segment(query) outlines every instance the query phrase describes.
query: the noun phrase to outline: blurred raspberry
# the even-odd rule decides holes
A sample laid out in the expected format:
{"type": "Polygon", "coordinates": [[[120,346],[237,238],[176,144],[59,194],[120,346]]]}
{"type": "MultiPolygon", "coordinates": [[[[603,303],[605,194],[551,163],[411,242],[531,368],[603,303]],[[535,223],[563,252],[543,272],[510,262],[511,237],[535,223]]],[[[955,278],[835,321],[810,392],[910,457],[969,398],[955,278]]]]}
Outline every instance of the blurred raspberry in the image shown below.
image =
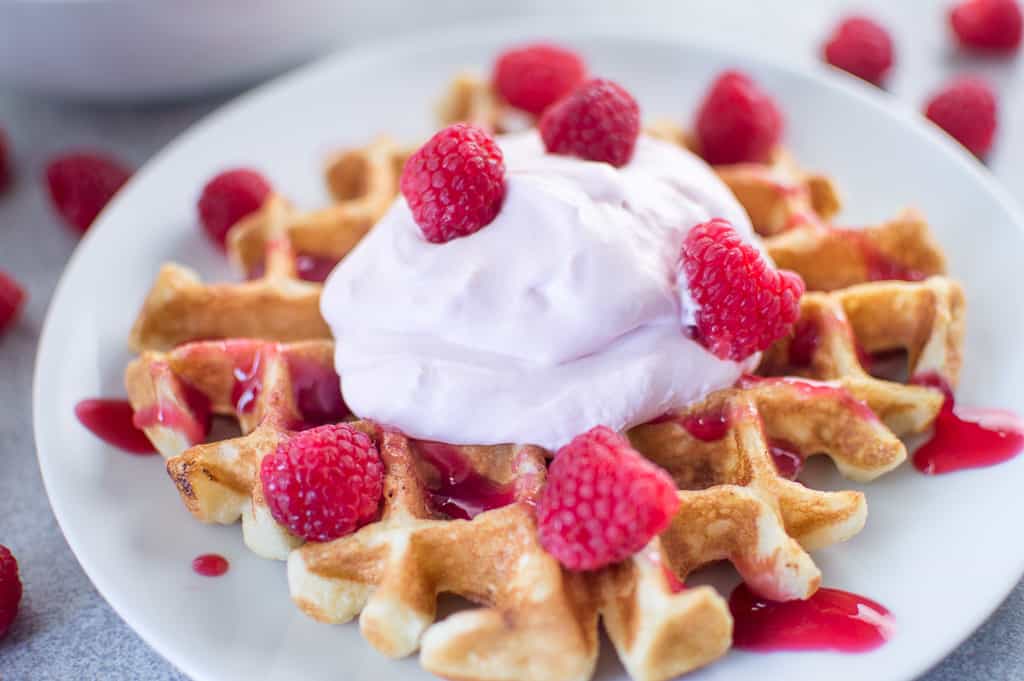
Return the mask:
{"type": "Polygon", "coordinates": [[[798,274],[784,270],[776,270],[754,246],[744,241],[728,221],[714,219],[690,229],[680,253],[680,268],[689,286],[689,294],[698,307],[696,314],[696,337],[711,353],[720,358],[740,361],[768,347],[776,340],[789,333],[799,314],[799,302],[805,286],[798,274]]]}
{"type": "Polygon", "coordinates": [[[576,156],[587,160],[605,162],[618,167],[625,165],[632,157],[640,129],[640,111],[636,100],[623,88],[610,80],[594,79],[585,83],[545,111],[539,123],[539,129],[547,150],[552,153],[576,156]]]}
{"type": "Polygon", "coordinates": [[[17,615],[23,591],[19,573],[18,564],[15,558],[7,547],[0,545],[0,639],[4,638],[9,631],[17,615]]]}
{"type": "Polygon", "coordinates": [[[951,9],[950,21],[954,32],[961,46],[970,50],[1008,54],[1017,51],[1021,43],[1024,22],[1020,5],[1016,0],[964,0],[951,9]]]}
{"type": "Polygon", "coordinates": [[[221,248],[225,247],[228,232],[239,220],[259,210],[271,191],[271,184],[258,172],[244,167],[221,172],[206,184],[198,202],[198,210],[200,221],[210,238],[221,248]]]}
{"type": "Polygon", "coordinates": [[[668,474],[635,451],[624,437],[603,426],[598,426],[577,437],[557,452],[548,472],[548,478],[538,500],[536,510],[540,544],[567,568],[574,570],[594,570],[625,559],[637,552],[668,526],[679,507],[677,489],[668,474]]]}
{"type": "Polygon", "coordinates": [[[377,516],[383,492],[384,465],[370,437],[346,424],[322,426],[298,433],[280,443],[275,452],[264,457],[260,469],[260,478],[267,503],[273,517],[293,534],[309,541],[326,542],[351,533],[377,516]]]}
{"type": "Polygon", "coordinates": [[[707,162],[714,165],[747,162],[766,162],[781,138],[783,126],[783,118],[773,99],[766,93],[748,76],[736,71],[727,71],[719,76],[710,89],[699,109],[694,127],[701,154],[707,162]]]}
{"type": "Polygon", "coordinates": [[[459,122],[440,131],[408,158],[401,176],[400,186],[414,219],[429,242],[442,243],[474,233],[493,221],[501,208],[505,193],[505,166],[502,151],[492,137],[478,127],[459,122]]]}
{"type": "Polygon", "coordinates": [[[104,154],[86,151],[66,154],[51,160],[46,169],[46,180],[53,204],[66,223],[83,233],[87,230],[104,207],[132,175],[132,171],[118,160],[104,154]]]}
{"type": "Polygon", "coordinates": [[[0,269],[0,333],[6,331],[16,320],[26,299],[25,291],[18,282],[5,272],[0,269]]]}
{"type": "Polygon", "coordinates": [[[853,16],[845,19],[837,26],[824,48],[825,59],[831,64],[876,85],[881,85],[893,62],[893,46],[891,38],[887,30],[872,19],[860,16],[853,16]]]}
{"type": "Polygon", "coordinates": [[[510,49],[500,55],[495,64],[493,81],[499,95],[511,105],[539,116],[547,107],[574,89],[585,78],[586,68],[580,56],[573,52],[555,45],[539,43],[510,49]]]}
{"type": "Polygon", "coordinates": [[[997,101],[992,90],[986,82],[978,78],[970,77],[963,77],[953,81],[939,91],[928,101],[925,111],[926,116],[977,156],[983,158],[991,149],[997,127],[997,101]]]}

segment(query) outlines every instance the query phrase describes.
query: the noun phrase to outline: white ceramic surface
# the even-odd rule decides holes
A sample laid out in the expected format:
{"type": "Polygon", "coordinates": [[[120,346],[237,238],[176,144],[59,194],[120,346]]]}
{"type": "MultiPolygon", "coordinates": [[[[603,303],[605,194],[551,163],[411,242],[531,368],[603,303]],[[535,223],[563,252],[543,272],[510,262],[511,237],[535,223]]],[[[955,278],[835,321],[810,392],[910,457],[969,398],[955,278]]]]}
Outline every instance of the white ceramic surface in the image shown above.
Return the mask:
{"type": "MultiPolygon", "coordinates": [[[[209,277],[228,277],[226,265],[194,225],[194,199],[204,179],[225,166],[243,162],[263,167],[277,186],[310,208],[326,199],[318,173],[323,155],[338,144],[358,144],[382,130],[410,140],[429,131],[431,103],[452,73],[467,64],[486,64],[498,47],[519,39],[549,35],[541,25],[464,33],[393,44],[329,59],[247,96],[196,127],[143,169],[101,217],[72,260],[54,298],[38,356],[34,409],[40,464],[57,518],[86,572],[117,611],[153,646],[196,680],[429,678],[412,660],[387,661],[363,642],[355,625],[320,626],[295,611],[288,598],[283,565],[257,559],[243,548],[238,527],[199,526],[182,507],[158,460],[121,455],[94,439],[74,419],[73,406],[82,397],[121,394],[127,330],[160,262],[171,259],[188,263],[209,277]],[[191,557],[217,550],[232,560],[232,571],[222,579],[203,579],[190,572],[191,557]]],[[[1018,349],[1024,322],[1015,303],[1023,292],[1017,276],[1024,247],[1021,215],[981,166],[934,129],[878,92],[822,71],[797,73],[730,54],[653,38],[622,38],[574,29],[558,36],[584,52],[595,71],[621,81],[635,92],[648,115],[675,114],[686,119],[711,76],[722,67],[738,65],[751,72],[779,97],[789,117],[787,143],[808,166],[832,172],[848,200],[843,219],[851,225],[880,220],[908,203],[925,209],[950,257],[952,272],[965,282],[970,307],[962,402],[1024,410],[1024,359],[1018,349]]],[[[899,624],[896,638],[875,653],[853,656],[819,653],[757,655],[737,653],[689,678],[702,681],[750,679],[903,681],[919,675],[957,645],[991,612],[1024,572],[1024,544],[1018,541],[1017,520],[1024,515],[1023,457],[999,467],[927,479],[907,466],[866,488],[870,511],[868,527],[850,543],[816,553],[827,585],[863,593],[891,607],[899,624]]],[[[840,479],[827,464],[813,462],[808,479],[814,486],[858,488],[840,479]]],[[[600,679],[626,678],[607,644],[598,669],[600,679]]]]}

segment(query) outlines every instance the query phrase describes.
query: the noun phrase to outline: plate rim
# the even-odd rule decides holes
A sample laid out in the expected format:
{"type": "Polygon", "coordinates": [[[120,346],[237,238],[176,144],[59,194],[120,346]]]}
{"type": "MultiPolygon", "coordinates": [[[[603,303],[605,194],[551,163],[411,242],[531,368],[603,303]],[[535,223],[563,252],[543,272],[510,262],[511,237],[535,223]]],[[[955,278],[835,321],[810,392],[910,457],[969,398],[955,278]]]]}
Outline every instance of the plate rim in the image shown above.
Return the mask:
{"type": "MultiPolygon", "coordinates": [[[[94,588],[134,633],[173,667],[195,681],[216,681],[201,665],[173,657],[169,646],[139,618],[105,578],[100,578],[81,556],[85,551],[82,536],[65,532],[65,519],[71,511],[51,491],[53,457],[44,454],[41,442],[47,439],[41,416],[45,409],[40,377],[45,373],[44,360],[51,357],[59,340],[53,333],[58,305],[68,294],[73,275],[123,199],[169,155],[205,130],[271,92],[317,76],[319,72],[339,68],[340,64],[380,60],[392,55],[422,50],[438,42],[493,40],[495,44],[553,36],[567,40],[591,39],[683,45],[723,60],[756,64],[760,68],[777,72],[853,98],[893,120],[905,130],[922,136],[976,181],[1007,214],[1018,231],[1024,232],[1024,210],[1000,181],[977,159],[907,102],[828,65],[784,60],[742,49],[728,49],[709,42],[679,35],[668,29],[622,23],[611,24],[599,18],[574,19],[575,24],[567,28],[560,16],[502,22],[486,21],[467,22],[423,36],[412,30],[373,42],[352,45],[327,54],[235,96],[188,126],[139,167],[127,184],[102,211],[65,264],[47,306],[36,352],[31,398],[33,431],[37,460],[50,507],[67,544],[94,588]]],[[[987,621],[1024,577],[1024,549],[1013,571],[1017,578],[996,590],[974,617],[962,619],[951,644],[931,649],[907,681],[927,673],[958,648],[987,621]]]]}

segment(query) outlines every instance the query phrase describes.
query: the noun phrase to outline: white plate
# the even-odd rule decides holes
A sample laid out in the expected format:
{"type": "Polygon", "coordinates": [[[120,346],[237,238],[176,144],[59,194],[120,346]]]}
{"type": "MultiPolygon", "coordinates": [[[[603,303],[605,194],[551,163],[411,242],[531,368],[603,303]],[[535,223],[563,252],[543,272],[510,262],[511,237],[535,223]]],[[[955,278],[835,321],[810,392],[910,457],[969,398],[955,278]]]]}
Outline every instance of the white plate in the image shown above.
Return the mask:
{"type": "MultiPolygon", "coordinates": [[[[239,528],[200,526],[184,510],[158,459],[125,456],[101,444],[76,422],[72,408],[81,397],[121,395],[127,330],[160,264],[168,259],[188,263],[209,277],[229,276],[223,258],[208,245],[195,224],[194,201],[202,182],[224,166],[251,162],[267,171],[275,185],[310,208],[326,200],[318,170],[325,153],[340,144],[359,144],[382,130],[410,140],[429,131],[433,101],[452,74],[468,64],[486,67],[496,50],[514,41],[552,33],[532,26],[408,41],[337,56],[248,95],[187,133],[140,172],[96,224],[72,260],[53,301],[39,353],[34,401],[40,464],[55,513],[83,568],[111,604],[150,644],[196,680],[428,678],[414,660],[388,661],[364,643],[355,625],[320,626],[299,613],[289,601],[283,564],[260,560],[243,549],[239,528]],[[190,559],[211,550],[229,557],[233,570],[221,580],[198,577],[190,571],[190,559]]],[[[825,169],[837,178],[848,200],[844,220],[852,224],[881,220],[909,203],[925,209],[950,256],[953,273],[964,281],[969,301],[969,334],[961,394],[963,402],[1007,407],[1024,413],[1024,354],[1018,350],[1024,322],[1014,304],[1024,292],[1019,279],[1024,242],[1021,216],[982,166],[933,128],[877,91],[825,72],[797,73],[755,60],[656,38],[618,37],[575,29],[557,34],[583,52],[596,72],[620,80],[636,93],[648,115],[675,114],[685,121],[711,76],[734,64],[752,73],[781,100],[788,117],[787,143],[810,167],[825,169]]],[[[871,512],[866,530],[850,542],[815,554],[828,585],[862,593],[891,607],[899,630],[891,643],[868,655],[733,653],[692,679],[907,680],[923,672],[959,643],[991,613],[1024,572],[1024,542],[1020,542],[1018,522],[1024,516],[1023,457],[999,467],[929,478],[907,466],[866,488],[871,512]]],[[[625,676],[606,645],[598,674],[606,680],[625,676]]],[[[857,488],[819,465],[821,484],[857,488]]]]}

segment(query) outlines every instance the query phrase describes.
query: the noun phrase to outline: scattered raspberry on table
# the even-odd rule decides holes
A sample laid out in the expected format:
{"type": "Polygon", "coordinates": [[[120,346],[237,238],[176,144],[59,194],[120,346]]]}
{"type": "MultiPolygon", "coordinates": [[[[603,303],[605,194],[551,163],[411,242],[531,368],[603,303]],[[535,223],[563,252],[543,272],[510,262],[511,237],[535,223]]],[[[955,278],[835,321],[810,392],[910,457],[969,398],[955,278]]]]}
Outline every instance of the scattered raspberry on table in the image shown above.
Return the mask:
{"type": "Polygon", "coordinates": [[[964,0],[950,10],[950,22],[954,33],[960,45],[968,50],[1001,54],[1012,54],[1019,49],[1024,31],[1024,20],[1020,4],[1015,0],[964,0]]]}
{"type": "Polygon", "coordinates": [[[894,50],[892,40],[887,30],[872,19],[862,16],[851,16],[841,21],[834,30],[824,47],[824,55],[827,62],[875,85],[881,85],[893,64],[894,58],[894,50]]]}
{"type": "Polygon", "coordinates": [[[974,77],[960,77],[940,89],[926,104],[925,113],[927,117],[943,129],[970,151],[980,158],[984,158],[991,150],[998,125],[998,105],[997,100],[991,88],[984,80],[974,77]]]}
{"type": "Polygon", "coordinates": [[[68,225],[83,233],[87,230],[101,211],[130,177],[132,172],[127,166],[111,156],[96,152],[86,151],[65,154],[50,161],[46,169],[46,180],[50,196],[56,209],[68,225]]]}
{"type": "Polygon", "coordinates": [[[23,589],[17,561],[7,547],[0,545],[0,639],[4,638],[8,633],[17,615],[22,595],[23,589]]]}
{"type": "Polygon", "coordinates": [[[7,273],[0,269],[0,334],[12,326],[19,314],[27,297],[24,289],[16,280],[7,273]]]}
{"type": "Polygon", "coordinates": [[[11,184],[12,178],[12,165],[9,141],[3,128],[0,128],[0,192],[2,192],[11,184]]]}

